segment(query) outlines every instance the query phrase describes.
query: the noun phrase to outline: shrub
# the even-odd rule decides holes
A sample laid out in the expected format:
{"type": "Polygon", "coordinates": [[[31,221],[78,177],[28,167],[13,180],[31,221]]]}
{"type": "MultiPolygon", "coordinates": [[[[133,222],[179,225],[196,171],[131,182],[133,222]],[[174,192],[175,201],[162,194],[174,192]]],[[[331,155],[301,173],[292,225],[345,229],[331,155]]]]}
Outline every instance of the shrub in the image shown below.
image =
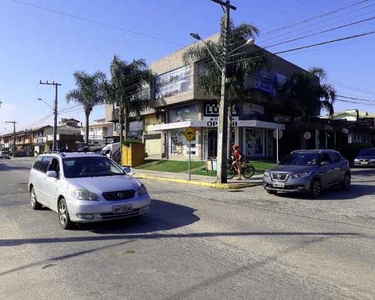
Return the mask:
{"type": "Polygon", "coordinates": [[[142,144],[142,141],[140,140],[125,140],[123,143],[124,146],[128,147],[132,144],[142,144]]]}

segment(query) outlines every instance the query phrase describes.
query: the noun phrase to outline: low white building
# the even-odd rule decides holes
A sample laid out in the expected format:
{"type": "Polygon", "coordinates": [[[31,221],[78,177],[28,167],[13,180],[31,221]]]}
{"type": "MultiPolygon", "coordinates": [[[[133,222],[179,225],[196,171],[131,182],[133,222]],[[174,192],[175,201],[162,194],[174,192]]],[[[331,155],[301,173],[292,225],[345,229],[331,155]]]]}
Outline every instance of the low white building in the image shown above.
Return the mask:
{"type": "MultiPolygon", "coordinates": [[[[106,144],[105,141],[106,137],[110,137],[113,136],[113,124],[110,122],[105,122],[105,119],[98,119],[100,120],[95,120],[93,124],[89,126],[89,140],[88,144],[91,145],[96,145],[100,146],[106,144]]],[[[87,127],[81,127],[81,133],[84,137],[85,140],[86,128],[87,127]]],[[[86,139],[84,143],[87,143],[86,139]]]]}

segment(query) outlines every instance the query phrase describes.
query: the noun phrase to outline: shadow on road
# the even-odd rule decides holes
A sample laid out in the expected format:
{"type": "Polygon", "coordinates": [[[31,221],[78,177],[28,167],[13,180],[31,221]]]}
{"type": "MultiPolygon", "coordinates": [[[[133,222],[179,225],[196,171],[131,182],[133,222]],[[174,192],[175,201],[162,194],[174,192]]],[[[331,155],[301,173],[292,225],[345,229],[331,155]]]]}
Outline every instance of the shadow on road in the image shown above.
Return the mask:
{"type": "Polygon", "coordinates": [[[6,171],[23,170],[30,170],[30,167],[28,166],[12,165],[10,165],[6,163],[4,163],[0,161],[0,172],[2,171],[6,171]]]}

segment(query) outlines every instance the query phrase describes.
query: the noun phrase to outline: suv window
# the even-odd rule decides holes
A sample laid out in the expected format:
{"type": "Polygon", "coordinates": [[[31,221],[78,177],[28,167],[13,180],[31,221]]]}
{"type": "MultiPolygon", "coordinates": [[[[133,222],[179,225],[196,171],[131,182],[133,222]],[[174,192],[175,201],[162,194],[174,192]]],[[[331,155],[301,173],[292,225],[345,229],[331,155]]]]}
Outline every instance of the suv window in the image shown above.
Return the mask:
{"type": "Polygon", "coordinates": [[[321,162],[325,161],[329,161],[327,162],[331,163],[330,155],[327,153],[323,153],[322,156],[321,162]]]}
{"type": "Polygon", "coordinates": [[[329,152],[330,159],[332,163],[335,163],[340,161],[341,160],[341,156],[337,153],[335,152],[331,152],[330,154],[329,152]]]}
{"type": "Polygon", "coordinates": [[[52,161],[52,157],[43,157],[39,170],[44,173],[46,173],[51,162],[52,161]]]}

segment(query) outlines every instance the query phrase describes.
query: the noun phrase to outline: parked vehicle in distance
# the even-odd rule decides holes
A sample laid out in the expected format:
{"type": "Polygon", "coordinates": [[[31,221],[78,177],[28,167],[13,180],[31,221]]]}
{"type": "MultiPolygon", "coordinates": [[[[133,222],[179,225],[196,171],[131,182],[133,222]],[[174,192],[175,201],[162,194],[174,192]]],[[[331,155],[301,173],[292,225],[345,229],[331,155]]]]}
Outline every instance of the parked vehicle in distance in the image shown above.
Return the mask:
{"type": "Polygon", "coordinates": [[[10,159],[10,152],[7,150],[1,150],[0,153],[0,159],[10,159]]]}
{"type": "Polygon", "coordinates": [[[75,222],[84,223],[118,219],[141,216],[149,210],[150,197],[146,188],[143,184],[126,174],[125,170],[112,160],[105,156],[99,154],[83,153],[51,153],[38,156],[30,172],[28,187],[31,199],[31,205],[34,210],[45,206],[56,212],[61,226],[65,229],[71,228],[75,222]]]}
{"type": "Polygon", "coordinates": [[[111,143],[113,144],[109,144],[103,147],[101,151],[98,153],[105,155],[110,158],[118,162],[119,162],[120,156],[120,143],[111,143]]]}
{"type": "Polygon", "coordinates": [[[357,167],[375,167],[375,148],[371,148],[367,149],[361,149],[358,155],[354,160],[354,166],[357,167]]]}
{"type": "Polygon", "coordinates": [[[349,190],[351,186],[351,172],[349,166],[349,162],[338,152],[334,150],[299,150],[293,152],[284,159],[275,167],[266,171],[263,177],[263,185],[269,194],[284,193],[306,193],[312,198],[318,198],[323,190],[335,186],[340,185],[341,189],[345,190],[349,190]]]}

